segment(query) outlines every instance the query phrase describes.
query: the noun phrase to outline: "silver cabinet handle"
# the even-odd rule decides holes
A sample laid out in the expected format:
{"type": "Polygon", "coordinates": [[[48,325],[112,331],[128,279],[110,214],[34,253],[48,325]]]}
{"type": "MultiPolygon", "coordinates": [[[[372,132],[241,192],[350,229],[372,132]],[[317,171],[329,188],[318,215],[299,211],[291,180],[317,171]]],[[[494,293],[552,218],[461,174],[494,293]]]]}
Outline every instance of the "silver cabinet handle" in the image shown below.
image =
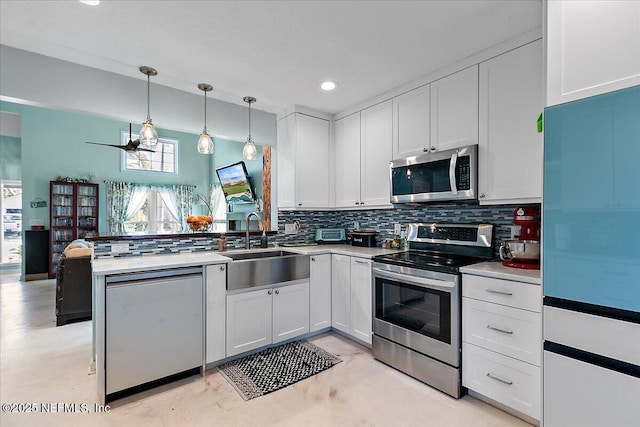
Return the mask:
{"type": "Polygon", "coordinates": [[[311,261],[316,261],[316,258],[315,257],[311,257],[311,261]]]}
{"type": "Polygon", "coordinates": [[[303,203],[298,203],[298,207],[299,205],[301,208],[302,204],[303,203]]]}
{"type": "Polygon", "coordinates": [[[368,264],[368,262],[364,261],[363,261],[356,259],[355,262],[361,264],[368,264]]]}
{"type": "Polygon", "coordinates": [[[490,289],[486,289],[487,292],[492,293],[509,296],[512,296],[513,294],[514,293],[502,291],[490,289]]]}
{"type": "Polygon", "coordinates": [[[275,294],[279,294],[279,290],[275,290],[275,294]]]}
{"type": "Polygon", "coordinates": [[[503,383],[508,385],[512,385],[514,383],[511,381],[509,381],[493,374],[489,372],[489,373],[486,374],[486,376],[495,380],[503,383]]]}
{"type": "Polygon", "coordinates": [[[513,334],[513,331],[511,331],[499,328],[489,325],[485,326],[489,329],[506,334],[513,334]]]}
{"type": "Polygon", "coordinates": [[[486,198],[485,193],[480,193],[479,196],[481,198],[485,198],[485,196],[486,198]]]}
{"type": "Polygon", "coordinates": [[[268,290],[267,293],[268,295],[272,295],[273,291],[272,290],[268,290]]]}
{"type": "Polygon", "coordinates": [[[224,271],[225,270],[225,266],[220,266],[220,271],[224,271]]]}
{"type": "Polygon", "coordinates": [[[366,203],[362,201],[361,200],[360,204],[363,205],[366,203]]]}
{"type": "Polygon", "coordinates": [[[425,147],[424,149],[423,147],[423,152],[429,152],[430,150],[430,148],[429,147],[425,147]]]}

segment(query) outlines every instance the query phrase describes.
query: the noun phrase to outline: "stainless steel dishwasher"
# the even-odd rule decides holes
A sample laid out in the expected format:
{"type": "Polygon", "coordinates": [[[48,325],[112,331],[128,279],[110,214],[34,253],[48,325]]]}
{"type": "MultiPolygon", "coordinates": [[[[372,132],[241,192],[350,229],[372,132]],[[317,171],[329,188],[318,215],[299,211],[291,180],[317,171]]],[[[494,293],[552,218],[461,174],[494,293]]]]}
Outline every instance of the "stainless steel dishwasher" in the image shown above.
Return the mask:
{"type": "Polygon", "coordinates": [[[201,268],[181,268],[140,273],[115,275],[106,277],[106,395],[111,394],[203,366],[203,315],[202,294],[203,284],[201,268]]]}

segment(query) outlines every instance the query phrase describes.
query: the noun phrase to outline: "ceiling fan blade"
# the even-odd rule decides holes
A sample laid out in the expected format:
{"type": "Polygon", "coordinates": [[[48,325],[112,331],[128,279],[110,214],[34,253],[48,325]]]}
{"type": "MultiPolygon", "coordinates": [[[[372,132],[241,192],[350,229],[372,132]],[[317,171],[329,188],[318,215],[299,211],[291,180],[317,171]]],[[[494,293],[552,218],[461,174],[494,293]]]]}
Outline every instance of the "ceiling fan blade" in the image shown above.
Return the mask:
{"type": "Polygon", "coordinates": [[[85,143],[96,145],[98,145],[112,147],[118,148],[125,149],[126,146],[116,145],[112,144],[100,143],[85,141],[85,143]]]}
{"type": "Polygon", "coordinates": [[[134,151],[143,151],[148,152],[155,153],[155,151],[150,149],[143,148],[139,148],[139,147],[134,151]]]}

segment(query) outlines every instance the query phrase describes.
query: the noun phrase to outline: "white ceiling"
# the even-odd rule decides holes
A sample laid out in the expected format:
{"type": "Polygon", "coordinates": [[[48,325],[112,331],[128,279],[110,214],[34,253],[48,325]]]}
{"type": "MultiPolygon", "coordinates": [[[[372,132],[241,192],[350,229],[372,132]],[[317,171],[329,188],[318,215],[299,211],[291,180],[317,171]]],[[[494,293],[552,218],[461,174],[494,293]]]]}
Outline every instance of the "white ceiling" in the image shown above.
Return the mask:
{"type": "Polygon", "coordinates": [[[540,26],[542,21],[542,0],[404,1],[130,1],[102,0],[99,6],[91,7],[72,0],[0,0],[0,43],[17,48],[144,80],[137,67],[148,64],[159,71],[151,82],[199,94],[197,83],[204,82],[214,85],[212,97],[241,104],[243,95],[252,95],[258,99],[255,108],[277,113],[295,104],[332,114],[423,76],[501,42],[540,26]],[[338,81],[338,88],[332,92],[322,92],[318,86],[324,78],[338,81]]]}

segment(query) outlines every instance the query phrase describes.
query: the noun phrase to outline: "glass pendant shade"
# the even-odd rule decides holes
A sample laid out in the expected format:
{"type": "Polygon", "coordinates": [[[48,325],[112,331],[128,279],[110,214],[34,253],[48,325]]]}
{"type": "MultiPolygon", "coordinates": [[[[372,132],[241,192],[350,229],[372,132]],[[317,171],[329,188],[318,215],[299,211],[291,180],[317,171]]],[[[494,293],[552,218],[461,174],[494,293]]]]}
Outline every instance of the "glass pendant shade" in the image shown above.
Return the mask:
{"type": "Polygon", "coordinates": [[[248,160],[252,160],[256,159],[257,155],[257,149],[252,138],[248,137],[243,149],[243,159],[248,160]]]}
{"type": "Polygon", "coordinates": [[[150,147],[155,147],[158,142],[158,135],[156,130],[150,118],[146,118],[148,119],[142,124],[142,128],[140,132],[140,142],[144,145],[150,147]]]}
{"type": "Polygon", "coordinates": [[[212,138],[205,128],[199,138],[197,146],[198,146],[198,152],[201,154],[212,154],[214,150],[214,144],[212,138]]]}

